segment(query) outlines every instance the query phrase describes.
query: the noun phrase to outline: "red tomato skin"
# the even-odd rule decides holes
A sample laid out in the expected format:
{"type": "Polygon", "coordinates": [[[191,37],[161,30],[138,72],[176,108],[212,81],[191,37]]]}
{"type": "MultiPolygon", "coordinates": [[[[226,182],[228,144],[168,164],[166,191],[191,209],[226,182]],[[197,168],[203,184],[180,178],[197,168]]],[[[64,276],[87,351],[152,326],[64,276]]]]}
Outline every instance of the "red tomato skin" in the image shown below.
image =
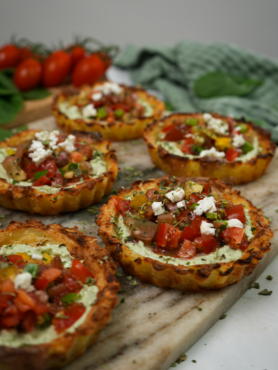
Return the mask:
{"type": "Polygon", "coordinates": [[[56,163],[55,161],[50,159],[46,159],[43,163],[40,164],[38,168],[38,172],[48,170],[48,174],[47,172],[46,177],[50,177],[50,178],[55,176],[57,168],[56,163]]]}
{"type": "Polygon", "coordinates": [[[170,227],[170,225],[165,223],[163,223],[159,225],[156,237],[156,244],[162,247],[166,247],[167,241],[167,234],[170,227]]]}
{"type": "Polygon", "coordinates": [[[235,161],[233,160],[236,159],[240,154],[240,152],[236,150],[232,147],[228,149],[225,154],[226,156],[226,160],[229,162],[235,161]]]}
{"type": "Polygon", "coordinates": [[[244,251],[248,248],[249,243],[247,238],[245,234],[244,233],[240,247],[241,250],[244,251]]]}
{"type": "Polygon", "coordinates": [[[69,55],[64,51],[56,51],[47,58],[43,64],[43,76],[42,78],[44,87],[54,87],[62,84],[66,78],[69,74],[71,66],[71,59],[69,55]]]}
{"type": "Polygon", "coordinates": [[[211,187],[209,183],[207,184],[205,184],[203,192],[208,195],[210,193],[211,187]]]}
{"type": "Polygon", "coordinates": [[[206,219],[200,216],[195,216],[190,226],[192,228],[196,230],[200,235],[197,236],[200,236],[201,235],[201,231],[200,229],[202,221],[209,222],[206,219]]]}
{"type": "Polygon", "coordinates": [[[38,180],[37,180],[34,182],[33,186],[38,186],[51,185],[51,180],[45,176],[40,177],[38,180]]]}
{"type": "Polygon", "coordinates": [[[114,196],[113,199],[114,203],[118,213],[119,213],[124,217],[126,217],[126,214],[129,210],[129,212],[133,212],[133,210],[130,206],[130,201],[125,200],[117,196],[114,196]]]}
{"type": "Polygon", "coordinates": [[[73,304],[63,310],[63,313],[66,318],[61,319],[57,318],[54,318],[53,322],[55,329],[58,333],[62,332],[66,329],[74,324],[84,313],[86,309],[83,304],[73,303],[73,304]]]}
{"type": "Polygon", "coordinates": [[[163,140],[163,141],[167,141],[174,142],[179,141],[184,139],[184,135],[180,130],[175,127],[174,127],[169,131],[167,132],[163,140]]]}
{"type": "Polygon", "coordinates": [[[244,234],[244,230],[242,228],[234,227],[230,227],[232,228],[228,228],[222,232],[221,236],[227,244],[228,244],[234,249],[239,249],[241,246],[244,234]]]}
{"type": "Polygon", "coordinates": [[[80,262],[78,260],[74,259],[72,263],[72,265],[70,269],[70,273],[80,280],[82,283],[86,283],[87,278],[89,277],[94,278],[94,277],[90,270],[84,265],[80,262]]]}
{"type": "Polygon", "coordinates": [[[100,79],[100,77],[104,74],[105,70],[105,68],[104,64],[100,58],[97,54],[92,54],[91,56],[85,57],[78,62],[73,71],[72,78],[72,82],[74,86],[79,87],[85,84],[93,84],[100,79]]]}
{"type": "Polygon", "coordinates": [[[160,131],[163,133],[165,133],[173,129],[174,128],[176,127],[172,124],[172,125],[167,126],[160,131]]]}
{"type": "Polygon", "coordinates": [[[198,202],[200,200],[204,198],[204,197],[200,195],[200,196],[197,194],[191,194],[189,198],[188,205],[191,205],[198,202]]]}
{"type": "Polygon", "coordinates": [[[167,243],[166,247],[170,249],[174,249],[178,248],[179,244],[179,242],[181,234],[181,230],[170,225],[170,227],[168,231],[167,239],[167,243]]]}
{"type": "Polygon", "coordinates": [[[34,59],[27,59],[23,61],[16,67],[15,73],[13,78],[15,84],[21,91],[25,91],[30,90],[36,87],[40,84],[42,76],[42,67],[40,63],[36,60],[34,59]]]}
{"type": "Polygon", "coordinates": [[[196,256],[197,251],[195,246],[188,240],[184,240],[182,245],[177,254],[177,257],[180,258],[186,259],[190,259],[196,256]]]}
{"type": "Polygon", "coordinates": [[[80,60],[84,58],[86,53],[85,49],[81,46],[77,46],[79,45],[72,47],[70,54],[71,58],[71,64],[73,68],[80,60]]]}
{"type": "Polygon", "coordinates": [[[239,205],[236,205],[229,207],[225,209],[226,216],[228,220],[233,219],[237,219],[241,221],[243,223],[247,222],[246,221],[243,205],[241,204],[237,204],[239,205]]]}
{"type": "Polygon", "coordinates": [[[23,168],[27,175],[28,180],[29,179],[32,179],[35,173],[40,171],[39,170],[37,166],[36,166],[34,162],[30,162],[25,166],[23,167],[25,168],[23,168]]]}
{"type": "Polygon", "coordinates": [[[54,268],[50,268],[48,269],[43,271],[42,273],[37,279],[34,285],[37,290],[45,290],[49,284],[50,283],[55,280],[62,274],[61,270],[54,268]]]}
{"type": "Polygon", "coordinates": [[[11,263],[16,264],[19,262],[22,262],[23,261],[23,257],[20,255],[11,255],[7,256],[8,259],[11,263]]]}
{"type": "Polygon", "coordinates": [[[193,137],[188,137],[190,138],[185,138],[184,141],[183,145],[181,149],[183,153],[185,153],[194,154],[192,150],[192,145],[194,144],[194,140],[193,137]]]}
{"type": "Polygon", "coordinates": [[[11,44],[7,44],[0,49],[0,70],[3,69],[7,68],[14,67],[19,63],[20,59],[20,50],[16,46],[11,44]]]}
{"type": "Polygon", "coordinates": [[[194,241],[195,238],[202,235],[201,234],[200,231],[190,226],[186,226],[183,231],[180,238],[180,242],[183,242],[185,240],[194,241]]]}
{"type": "Polygon", "coordinates": [[[208,254],[212,252],[218,247],[218,243],[214,236],[210,235],[202,235],[204,236],[197,237],[194,242],[195,242],[197,250],[202,253],[208,254]]]}

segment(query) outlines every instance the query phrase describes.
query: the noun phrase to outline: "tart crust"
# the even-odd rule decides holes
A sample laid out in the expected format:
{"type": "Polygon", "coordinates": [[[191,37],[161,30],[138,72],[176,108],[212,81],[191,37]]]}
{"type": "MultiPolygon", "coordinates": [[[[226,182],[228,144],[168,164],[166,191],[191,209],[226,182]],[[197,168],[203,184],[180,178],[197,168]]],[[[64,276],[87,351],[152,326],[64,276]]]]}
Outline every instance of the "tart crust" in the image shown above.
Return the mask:
{"type": "MultiPolygon", "coordinates": [[[[61,213],[75,211],[89,206],[94,203],[98,203],[104,196],[110,192],[116,179],[118,171],[117,160],[114,150],[110,150],[112,143],[108,140],[100,139],[100,135],[90,133],[80,132],[74,132],[75,136],[92,145],[98,150],[104,154],[104,158],[106,162],[107,171],[96,178],[84,181],[76,186],[69,188],[62,187],[60,191],[54,194],[50,194],[41,192],[32,186],[21,186],[9,184],[5,179],[0,179],[0,205],[7,208],[45,215],[53,215],[61,213]]],[[[26,130],[15,135],[0,143],[0,148],[13,147],[33,138],[38,131],[36,130],[26,130]]]]}
{"type": "Polygon", "coordinates": [[[270,244],[269,239],[274,236],[269,226],[269,222],[263,215],[262,211],[257,209],[252,203],[241,196],[239,191],[233,189],[227,184],[217,179],[212,179],[201,177],[171,179],[169,175],[162,178],[143,181],[137,181],[132,184],[130,189],[124,189],[119,192],[119,196],[124,197],[131,196],[135,190],[145,192],[151,188],[158,188],[163,179],[165,186],[178,183],[183,184],[187,181],[192,181],[204,185],[208,183],[211,185],[212,191],[220,194],[235,204],[243,204],[249,212],[252,222],[252,227],[256,228],[253,238],[249,244],[248,248],[239,260],[233,262],[202,265],[189,265],[189,266],[166,264],[141,255],[131,250],[118,239],[115,235],[114,226],[110,220],[111,216],[117,217],[117,212],[113,201],[113,197],[109,197],[109,202],[101,208],[101,213],[97,216],[96,221],[99,227],[99,234],[112,255],[122,266],[125,271],[129,274],[135,275],[138,279],[145,283],[150,283],[164,288],[168,287],[180,290],[199,291],[219,289],[238,282],[246,275],[250,275],[263,257],[266,252],[270,250],[270,244]]]}
{"type": "MultiPolygon", "coordinates": [[[[276,147],[275,143],[271,142],[270,138],[271,134],[263,128],[257,126],[253,123],[248,121],[252,129],[258,137],[260,147],[262,148],[262,152],[247,162],[238,161],[228,162],[224,159],[220,158],[210,157],[194,158],[192,159],[175,155],[166,150],[162,147],[157,145],[158,135],[164,127],[171,125],[175,119],[183,117],[197,118],[202,114],[177,113],[156,121],[146,128],[144,132],[144,139],[147,145],[153,163],[160,169],[173,176],[194,176],[215,177],[235,185],[247,183],[254,181],[264,174],[270,163],[275,153],[276,147]]],[[[213,113],[214,118],[226,119],[226,117],[213,113]]],[[[248,122],[243,119],[234,121],[241,122],[248,122]]]]}
{"type": "Polygon", "coordinates": [[[48,343],[38,345],[24,346],[16,348],[0,346],[0,368],[7,370],[26,370],[24,369],[35,370],[56,369],[61,367],[72,361],[82,355],[97,339],[101,330],[109,321],[112,311],[118,302],[117,293],[120,287],[115,278],[115,274],[116,266],[107,250],[97,245],[97,240],[95,237],[85,236],[76,228],[69,229],[57,224],[48,225],[46,226],[39,222],[34,220],[30,220],[24,223],[11,222],[7,229],[0,232],[0,249],[2,245],[18,243],[22,244],[26,243],[34,247],[46,241],[51,244],[66,244],[68,250],[74,257],[80,260],[84,260],[84,264],[91,270],[97,280],[96,284],[99,289],[97,301],[90,310],[84,323],[75,330],[74,333],[66,333],[48,343]]]}
{"type": "MultiPolygon", "coordinates": [[[[151,105],[153,109],[153,115],[149,117],[139,117],[133,120],[129,123],[118,121],[114,123],[108,123],[95,119],[90,120],[89,122],[81,119],[74,120],[67,117],[67,116],[60,112],[59,108],[59,104],[76,94],[76,92],[72,91],[62,93],[54,99],[52,110],[57,123],[63,130],[69,133],[73,132],[74,130],[78,130],[92,132],[100,132],[103,138],[115,141],[124,141],[136,139],[142,137],[145,128],[156,119],[160,118],[165,109],[164,103],[153,96],[147,93],[144,89],[136,87],[130,87],[123,85],[119,85],[124,89],[136,93],[138,97],[151,105]]],[[[99,86],[101,83],[97,83],[99,86]]]]}

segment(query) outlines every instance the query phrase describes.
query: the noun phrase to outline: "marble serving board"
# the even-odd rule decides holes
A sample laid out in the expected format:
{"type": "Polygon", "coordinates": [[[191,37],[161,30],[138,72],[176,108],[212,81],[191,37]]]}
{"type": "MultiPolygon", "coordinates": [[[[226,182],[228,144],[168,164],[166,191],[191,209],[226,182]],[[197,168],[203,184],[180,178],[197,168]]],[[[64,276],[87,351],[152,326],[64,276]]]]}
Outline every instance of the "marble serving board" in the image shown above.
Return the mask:
{"type": "MultiPolygon", "coordinates": [[[[266,173],[258,182],[238,187],[242,192],[243,196],[253,201],[256,206],[261,206],[268,217],[272,218],[272,228],[274,235],[271,250],[264,258],[251,276],[244,278],[240,283],[219,291],[199,293],[188,293],[167,289],[163,289],[147,284],[142,284],[133,277],[127,276],[119,267],[117,273],[121,286],[119,294],[119,303],[112,315],[111,321],[101,333],[98,342],[94,345],[80,358],[65,368],[65,370],[98,370],[102,369],[125,370],[166,370],[173,364],[178,357],[186,351],[212,327],[219,319],[243,294],[251,285],[274,258],[278,251],[278,223],[277,202],[275,196],[277,189],[278,171],[278,156],[276,156],[266,173]]],[[[161,171],[153,167],[148,155],[146,147],[142,139],[126,143],[115,143],[114,147],[117,151],[118,163],[121,170],[114,187],[117,191],[121,186],[127,187],[137,179],[145,179],[164,176],[161,171]]],[[[0,208],[1,215],[5,215],[5,219],[2,223],[2,228],[6,227],[11,220],[22,221],[29,219],[35,219],[47,223],[58,223],[68,227],[77,226],[83,233],[98,237],[99,244],[103,246],[101,239],[97,235],[97,228],[94,219],[99,207],[109,199],[105,196],[101,204],[94,205],[93,212],[86,210],[54,217],[31,215],[0,208]]],[[[55,126],[54,120],[50,117],[29,125],[32,128],[52,130],[55,126]]]]}

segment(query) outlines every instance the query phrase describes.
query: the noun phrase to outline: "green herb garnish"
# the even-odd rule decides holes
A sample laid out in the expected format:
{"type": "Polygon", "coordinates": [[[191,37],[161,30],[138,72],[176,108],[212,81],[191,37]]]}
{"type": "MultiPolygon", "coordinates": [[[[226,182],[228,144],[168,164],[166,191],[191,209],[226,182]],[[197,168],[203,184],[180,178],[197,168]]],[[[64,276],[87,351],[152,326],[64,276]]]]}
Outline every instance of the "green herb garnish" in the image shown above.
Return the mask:
{"type": "Polygon", "coordinates": [[[30,273],[34,279],[37,275],[39,266],[38,264],[27,264],[24,268],[24,270],[22,271],[30,273]]]}
{"type": "Polygon", "coordinates": [[[44,176],[48,173],[48,170],[46,170],[44,171],[36,172],[33,177],[35,181],[36,180],[37,180],[44,176]]]}
{"type": "Polygon", "coordinates": [[[67,294],[61,298],[61,299],[63,303],[63,304],[68,305],[72,304],[74,302],[79,298],[79,294],[75,293],[69,293],[67,294]]]}

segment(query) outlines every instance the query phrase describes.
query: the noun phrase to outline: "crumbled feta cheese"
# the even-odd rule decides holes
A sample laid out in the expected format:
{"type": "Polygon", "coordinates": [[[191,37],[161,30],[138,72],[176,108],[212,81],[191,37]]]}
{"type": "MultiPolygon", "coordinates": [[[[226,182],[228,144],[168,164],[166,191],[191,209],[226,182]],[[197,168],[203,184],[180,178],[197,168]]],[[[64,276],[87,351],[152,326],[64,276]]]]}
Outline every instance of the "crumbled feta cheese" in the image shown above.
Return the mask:
{"type": "Polygon", "coordinates": [[[32,254],[32,257],[30,258],[37,260],[41,260],[43,258],[42,255],[38,254],[32,254]]]}
{"type": "Polygon", "coordinates": [[[101,92],[105,95],[109,95],[114,93],[114,94],[118,95],[122,92],[122,88],[117,84],[112,82],[105,82],[104,84],[95,86],[94,90],[98,90],[96,91],[101,92]]]}
{"type": "Polygon", "coordinates": [[[29,149],[29,151],[36,151],[38,149],[42,149],[44,148],[42,143],[41,141],[33,140],[29,149]]]}
{"type": "Polygon", "coordinates": [[[35,137],[41,141],[45,141],[49,139],[49,131],[42,131],[37,133],[36,132],[35,137]]]}
{"type": "Polygon", "coordinates": [[[161,215],[162,214],[166,211],[165,210],[163,206],[162,202],[153,202],[152,204],[152,208],[154,212],[155,216],[161,215]]]}
{"type": "Polygon", "coordinates": [[[49,145],[52,149],[56,149],[58,147],[57,144],[58,140],[59,132],[58,130],[56,130],[52,131],[49,135],[49,139],[50,141],[49,145]]]}
{"type": "Polygon", "coordinates": [[[42,148],[37,148],[33,153],[29,153],[29,157],[33,160],[33,162],[37,165],[41,164],[46,158],[52,155],[52,151],[49,149],[45,150],[42,146],[42,148]]]}
{"type": "Polygon", "coordinates": [[[35,289],[32,285],[31,283],[32,281],[32,275],[28,272],[24,272],[20,274],[19,274],[16,276],[14,282],[16,291],[18,289],[23,289],[29,292],[33,291],[35,289]]]}
{"type": "Polygon", "coordinates": [[[101,100],[102,98],[102,93],[98,92],[96,94],[95,92],[92,96],[92,100],[97,101],[101,100]]]}
{"type": "Polygon", "coordinates": [[[197,202],[198,204],[198,206],[194,209],[193,213],[200,216],[204,213],[209,212],[214,212],[217,210],[215,205],[215,201],[214,197],[205,197],[207,198],[202,199],[197,202]]]}
{"type": "Polygon", "coordinates": [[[183,189],[182,188],[178,188],[178,189],[171,191],[167,193],[166,192],[166,197],[172,202],[174,203],[180,201],[185,198],[185,193],[183,189]]]}
{"type": "Polygon", "coordinates": [[[240,220],[236,219],[232,219],[227,221],[228,223],[227,228],[235,227],[242,228],[243,228],[243,224],[240,220]]]}
{"type": "Polygon", "coordinates": [[[190,134],[186,134],[185,137],[187,138],[191,137],[195,137],[193,135],[189,133],[190,134]]]}
{"type": "Polygon", "coordinates": [[[200,228],[202,236],[203,235],[215,235],[215,231],[216,231],[213,225],[214,224],[209,223],[205,221],[202,221],[200,228]]]}
{"type": "Polygon", "coordinates": [[[239,131],[240,132],[241,131],[241,127],[240,126],[236,126],[235,128],[234,126],[234,131],[238,132],[239,131]]]}
{"type": "Polygon", "coordinates": [[[207,122],[211,120],[212,119],[213,119],[212,115],[209,113],[204,113],[203,116],[204,121],[207,122]]]}
{"type": "Polygon", "coordinates": [[[200,154],[199,153],[199,157],[211,156],[220,158],[224,158],[225,157],[225,153],[224,152],[220,152],[215,149],[215,147],[211,147],[213,148],[206,150],[202,150],[200,154]]]}
{"type": "Polygon", "coordinates": [[[94,106],[93,104],[89,104],[82,109],[82,114],[85,118],[94,117],[97,115],[97,111],[94,106]]]}
{"type": "Polygon", "coordinates": [[[177,207],[180,208],[186,207],[185,201],[183,200],[177,203],[177,207]]]}
{"type": "Polygon", "coordinates": [[[233,146],[238,147],[240,147],[244,145],[245,141],[245,140],[242,134],[237,135],[239,134],[235,135],[233,138],[233,141],[232,142],[233,146]]]}
{"type": "Polygon", "coordinates": [[[208,128],[214,131],[219,134],[224,134],[228,133],[229,129],[229,128],[228,124],[220,119],[211,118],[207,123],[208,128]]]}
{"type": "Polygon", "coordinates": [[[71,152],[75,150],[74,141],[75,143],[75,136],[73,135],[69,135],[65,141],[61,143],[58,144],[58,146],[62,148],[66,151],[70,153],[71,152]]]}

